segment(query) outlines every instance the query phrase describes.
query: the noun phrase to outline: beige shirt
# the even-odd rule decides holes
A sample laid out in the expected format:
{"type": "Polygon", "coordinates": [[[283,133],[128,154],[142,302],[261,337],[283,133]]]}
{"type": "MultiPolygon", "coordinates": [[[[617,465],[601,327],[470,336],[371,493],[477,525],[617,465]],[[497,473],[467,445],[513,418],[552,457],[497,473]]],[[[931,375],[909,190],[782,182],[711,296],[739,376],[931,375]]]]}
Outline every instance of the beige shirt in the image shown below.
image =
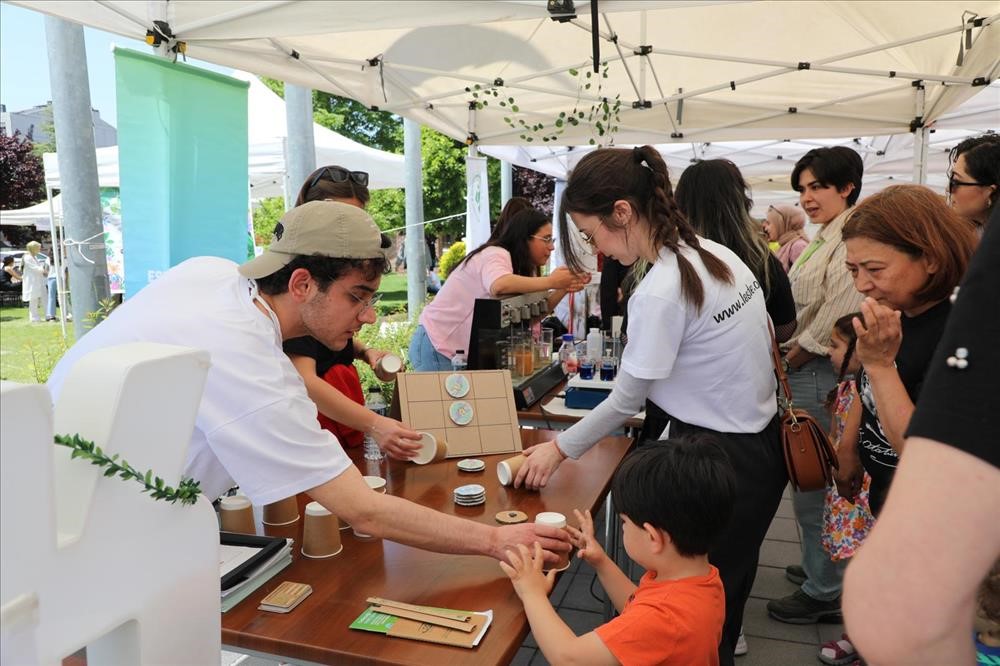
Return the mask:
{"type": "MultiPolygon", "coordinates": [[[[833,324],[840,317],[859,310],[863,295],[855,289],[852,277],[846,267],[846,245],[842,238],[842,229],[853,208],[849,208],[821,229],[814,240],[821,239],[821,243],[804,262],[800,260],[788,273],[796,308],[798,324],[795,337],[787,342],[788,347],[795,343],[811,353],[828,356],[833,324]]],[[[803,252],[802,258],[809,254],[810,247],[803,252]]]]}

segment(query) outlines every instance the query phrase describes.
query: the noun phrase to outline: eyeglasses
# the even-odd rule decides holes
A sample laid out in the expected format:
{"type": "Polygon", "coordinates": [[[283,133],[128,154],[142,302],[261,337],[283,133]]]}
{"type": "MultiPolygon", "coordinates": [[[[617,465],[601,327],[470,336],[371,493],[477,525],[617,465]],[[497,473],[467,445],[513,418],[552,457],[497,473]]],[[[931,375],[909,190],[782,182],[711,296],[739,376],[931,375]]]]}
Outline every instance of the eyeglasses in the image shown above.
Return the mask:
{"type": "Polygon", "coordinates": [[[554,246],[556,242],[556,238],[550,235],[544,236],[531,235],[530,238],[532,238],[540,240],[544,243],[549,246],[554,246]]]}
{"type": "Polygon", "coordinates": [[[958,187],[965,186],[984,186],[982,183],[957,180],[952,172],[948,172],[948,192],[951,193],[958,187]]]}
{"type": "Polygon", "coordinates": [[[594,233],[590,234],[578,229],[579,234],[584,241],[586,243],[592,247],[596,247],[596,243],[594,239],[596,232],[597,228],[604,224],[604,220],[602,218],[597,227],[595,227],[594,233]]]}
{"type": "Polygon", "coordinates": [[[358,316],[361,316],[370,309],[374,310],[375,306],[379,303],[383,296],[383,293],[374,293],[370,298],[366,299],[347,289],[344,289],[345,293],[354,301],[356,305],[361,307],[358,312],[358,316]]]}
{"type": "Polygon", "coordinates": [[[360,186],[367,186],[369,181],[369,173],[361,171],[350,171],[341,167],[334,166],[332,167],[325,167],[319,171],[310,183],[309,189],[315,187],[325,176],[327,180],[336,183],[347,182],[349,179],[360,186]]]}

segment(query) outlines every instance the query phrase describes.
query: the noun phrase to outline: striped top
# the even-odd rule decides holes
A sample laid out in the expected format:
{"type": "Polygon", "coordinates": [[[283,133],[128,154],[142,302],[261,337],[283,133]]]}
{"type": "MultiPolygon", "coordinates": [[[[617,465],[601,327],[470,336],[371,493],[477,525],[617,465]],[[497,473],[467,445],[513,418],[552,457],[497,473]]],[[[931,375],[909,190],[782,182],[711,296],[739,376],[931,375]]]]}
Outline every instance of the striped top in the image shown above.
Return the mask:
{"type": "Polygon", "coordinates": [[[858,310],[864,296],[855,289],[852,277],[846,267],[846,245],[842,237],[842,229],[853,208],[846,210],[823,227],[789,272],[789,276],[796,307],[798,325],[795,336],[787,342],[787,346],[797,343],[811,353],[828,356],[833,325],[837,318],[858,310]]]}

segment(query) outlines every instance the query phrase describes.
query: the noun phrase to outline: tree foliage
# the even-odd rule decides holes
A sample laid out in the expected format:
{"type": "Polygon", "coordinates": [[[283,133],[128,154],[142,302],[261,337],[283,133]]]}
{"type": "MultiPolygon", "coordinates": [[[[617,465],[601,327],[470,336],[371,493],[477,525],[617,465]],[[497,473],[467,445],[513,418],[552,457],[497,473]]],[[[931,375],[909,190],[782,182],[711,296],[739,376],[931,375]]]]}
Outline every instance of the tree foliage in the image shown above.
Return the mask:
{"type": "Polygon", "coordinates": [[[555,179],[540,172],[530,169],[514,167],[513,172],[513,184],[514,196],[519,196],[528,199],[534,207],[548,215],[553,214],[554,202],[555,179]]]}
{"type": "Polygon", "coordinates": [[[284,197],[272,197],[263,199],[254,208],[252,214],[254,236],[256,244],[265,247],[269,245],[275,226],[284,214],[284,197]]]}
{"type": "Polygon", "coordinates": [[[0,208],[7,210],[23,208],[45,200],[44,170],[41,158],[34,153],[31,139],[22,135],[16,130],[13,135],[8,135],[4,132],[0,134],[0,208]]]}

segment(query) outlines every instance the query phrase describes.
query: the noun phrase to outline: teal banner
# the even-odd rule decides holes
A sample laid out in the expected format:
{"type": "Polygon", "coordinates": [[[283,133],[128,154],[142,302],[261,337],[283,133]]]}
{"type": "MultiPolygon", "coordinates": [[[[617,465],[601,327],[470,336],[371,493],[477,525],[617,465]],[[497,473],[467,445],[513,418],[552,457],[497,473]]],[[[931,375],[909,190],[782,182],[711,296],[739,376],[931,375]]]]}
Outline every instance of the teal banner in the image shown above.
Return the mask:
{"type": "Polygon", "coordinates": [[[247,83],[202,69],[129,50],[115,48],[121,210],[123,246],[127,248],[125,266],[126,297],[132,295],[174,265],[194,256],[213,255],[241,262],[247,258],[248,154],[247,83]]]}

